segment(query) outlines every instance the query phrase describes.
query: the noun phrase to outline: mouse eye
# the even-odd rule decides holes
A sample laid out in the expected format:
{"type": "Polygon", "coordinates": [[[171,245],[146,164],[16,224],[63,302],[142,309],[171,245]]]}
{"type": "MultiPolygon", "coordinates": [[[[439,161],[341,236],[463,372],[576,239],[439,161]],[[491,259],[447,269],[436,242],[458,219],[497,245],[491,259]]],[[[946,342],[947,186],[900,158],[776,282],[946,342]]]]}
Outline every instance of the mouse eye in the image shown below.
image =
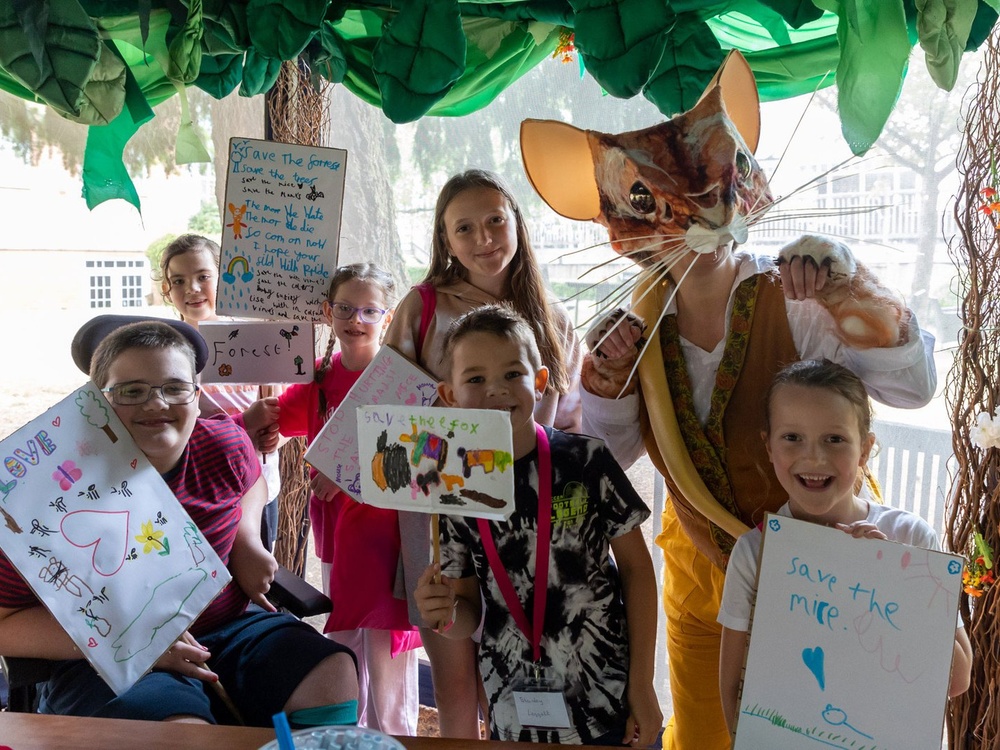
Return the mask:
{"type": "Polygon", "coordinates": [[[737,151],[735,162],[736,167],[741,179],[747,179],[751,171],[751,163],[749,157],[742,151],[737,151]]]}
{"type": "Polygon", "coordinates": [[[655,200],[648,188],[642,183],[637,181],[631,186],[629,194],[629,201],[632,209],[641,214],[649,214],[653,212],[656,206],[655,200]]]}

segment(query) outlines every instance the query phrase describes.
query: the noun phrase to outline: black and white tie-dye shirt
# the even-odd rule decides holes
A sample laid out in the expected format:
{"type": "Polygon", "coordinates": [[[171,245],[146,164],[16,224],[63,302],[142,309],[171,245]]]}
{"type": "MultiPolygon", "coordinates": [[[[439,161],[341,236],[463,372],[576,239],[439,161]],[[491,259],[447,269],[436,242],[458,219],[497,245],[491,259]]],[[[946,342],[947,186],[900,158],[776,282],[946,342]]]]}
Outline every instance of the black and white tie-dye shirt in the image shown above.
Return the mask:
{"type": "MultiPolygon", "coordinates": [[[[552,532],[544,632],[541,641],[541,662],[548,676],[556,675],[563,683],[572,729],[528,730],[519,724],[512,694],[514,682],[527,675],[533,662],[532,645],[511,616],[486,557],[475,519],[444,515],[441,526],[441,561],[444,574],[453,577],[478,576],[485,601],[485,615],[480,652],[480,665],[490,705],[491,730],[503,740],[558,742],[564,744],[584,744],[624,724],[628,658],[627,630],[620,578],[609,553],[609,541],[640,526],[650,513],[602,440],[545,428],[550,440],[552,475],[552,532]]],[[[507,522],[489,522],[498,552],[530,622],[532,618],[538,498],[538,450],[514,462],[515,511],[507,522]]]]}

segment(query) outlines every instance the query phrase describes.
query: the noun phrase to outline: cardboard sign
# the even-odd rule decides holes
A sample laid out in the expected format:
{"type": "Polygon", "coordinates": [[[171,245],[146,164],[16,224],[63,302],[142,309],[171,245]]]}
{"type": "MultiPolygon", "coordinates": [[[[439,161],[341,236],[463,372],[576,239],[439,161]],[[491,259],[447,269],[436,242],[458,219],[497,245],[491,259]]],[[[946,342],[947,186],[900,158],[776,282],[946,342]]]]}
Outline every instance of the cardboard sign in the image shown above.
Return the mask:
{"type": "Polygon", "coordinates": [[[234,137],[230,143],[216,310],[222,316],[322,321],[322,303],[337,262],[347,154],[346,150],[296,145],[234,137]]]}
{"type": "Polygon", "coordinates": [[[208,345],[209,357],[200,379],[202,383],[284,383],[309,382],[313,379],[315,362],[312,324],[307,322],[295,323],[288,321],[273,322],[251,321],[231,322],[213,321],[201,323],[199,330],[208,345]]]}
{"type": "Polygon", "coordinates": [[[230,573],[155,469],[148,462],[97,387],[90,382],[0,443],[3,467],[0,471],[0,548],[105,681],[119,695],[132,686],[179,637],[231,579],[230,573]]]}
{"type": "Polygon", "coordinates": [[[387,345],[382,347],[309,446],[304,459],[357,501],[362,502],[358,453],[358,408],[365,405],[403,405],[430,406],[437,398],[437,380],[387,345]]]}
{"type": "Polygon", "coordinates": [[[962,558],[882,540],[856,539],[836,529],[771,514],[766,519],[757,593],[734,748],[748,750],[814,747],[876,750],[940,750],[961,585],[962,558]]]}
{"type": "Polygon", "coordinates": [[[384,508],[431,513],[440,513],[500,520],[508,518],[514,509],[512,434],[509,416],[504,412],[493,410],[391,406],[366,406],[358,409],[358,435],[361,470],[361,492],[365,502],[384,508]]]}

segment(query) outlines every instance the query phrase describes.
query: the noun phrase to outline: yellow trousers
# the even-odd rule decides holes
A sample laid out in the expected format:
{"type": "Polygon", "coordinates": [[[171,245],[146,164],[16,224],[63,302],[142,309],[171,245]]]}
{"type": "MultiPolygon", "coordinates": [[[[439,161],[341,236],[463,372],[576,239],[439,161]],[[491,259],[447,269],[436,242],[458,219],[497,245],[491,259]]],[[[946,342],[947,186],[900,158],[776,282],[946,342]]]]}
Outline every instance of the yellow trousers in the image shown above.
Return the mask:
{"type": "Polygon", "coordinates": [[[662,530],[655,542],[664,550],[663,603],[666,619],[666,630],[673,712],[663,736],[663,750],[730,750],[731,741],[722,710],[719,686],[719,657],[722,627],[716,621],[723,591],[724,573],[713,565],[698,551],[682,528],[669,498],[662,516],[662,530]]]}

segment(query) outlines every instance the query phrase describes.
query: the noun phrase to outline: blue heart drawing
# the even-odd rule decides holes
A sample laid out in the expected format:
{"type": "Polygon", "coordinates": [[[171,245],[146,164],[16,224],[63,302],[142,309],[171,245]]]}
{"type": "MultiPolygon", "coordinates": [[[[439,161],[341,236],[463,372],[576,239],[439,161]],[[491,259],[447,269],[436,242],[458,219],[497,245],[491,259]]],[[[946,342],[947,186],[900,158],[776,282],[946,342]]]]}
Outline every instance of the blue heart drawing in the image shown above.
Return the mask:
{"type": "Polygon", "coordinates": [[[804,649],[802,653],[802,660],[809,670],[813,673],[817,680],[821,691],[825,691],[824,654],[823,649],[818,646],[812,649],[808,648],[804,649]]]}

